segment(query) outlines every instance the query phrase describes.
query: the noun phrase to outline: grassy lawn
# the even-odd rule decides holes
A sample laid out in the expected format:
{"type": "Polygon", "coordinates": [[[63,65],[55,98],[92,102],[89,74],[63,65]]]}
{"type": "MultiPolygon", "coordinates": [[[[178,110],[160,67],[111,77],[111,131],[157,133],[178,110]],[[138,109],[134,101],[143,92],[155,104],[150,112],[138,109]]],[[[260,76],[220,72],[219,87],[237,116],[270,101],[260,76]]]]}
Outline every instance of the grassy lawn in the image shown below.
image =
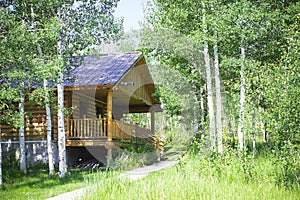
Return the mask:
{"type": "Polygon", "coordinates": [[[23,200],[28,199],[43,199],[51,197],[80,188],[86,186],[85,180],[93,173],[90,171],[70,170],[69,174],[64,179],[60,179],[58,176],[49,178],[47,170],[39,169],[33,169],[35,170],[30,170],[27,176],[22,176],[9,181],[8,179],[9,183],[4,184],[0,190],[0,199],[10,199],[14,200],[21,199],[23,200]]]}

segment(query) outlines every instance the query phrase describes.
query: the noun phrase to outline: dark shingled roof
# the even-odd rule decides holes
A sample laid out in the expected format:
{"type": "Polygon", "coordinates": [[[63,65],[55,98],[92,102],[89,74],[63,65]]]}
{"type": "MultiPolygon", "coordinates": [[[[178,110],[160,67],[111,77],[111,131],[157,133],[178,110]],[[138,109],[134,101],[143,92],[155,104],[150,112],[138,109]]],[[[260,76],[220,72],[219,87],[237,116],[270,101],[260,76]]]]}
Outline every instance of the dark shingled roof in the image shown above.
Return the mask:
{"type": "Polygon", "coordinates": [[[135,63],[139,60],[141,53],[137,52],[132,53],[128,53],[111,55],[93,56],[86,56],[82,64],[78,67],[74,69],[70,72],[70,76],[72,79],[72,81],[65,81],[65,86],[81,86],[104,85],[115,85],[135,63]]]}

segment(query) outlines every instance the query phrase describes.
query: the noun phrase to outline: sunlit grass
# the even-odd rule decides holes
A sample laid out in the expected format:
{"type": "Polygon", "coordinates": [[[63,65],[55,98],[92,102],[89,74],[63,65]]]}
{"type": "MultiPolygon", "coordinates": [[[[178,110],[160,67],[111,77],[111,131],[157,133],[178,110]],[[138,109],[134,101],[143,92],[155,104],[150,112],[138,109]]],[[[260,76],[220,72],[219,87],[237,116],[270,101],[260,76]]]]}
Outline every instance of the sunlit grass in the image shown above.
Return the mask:
{"type": "Polygon", "coordinates": [[[172,200],[181,199],[257,199],[299,199],[300,195],[299,188],[288,189],[277,184],[273,173],[276,169],[271,160],[266,158],[259,158],[256,160],[247,161],[249,169],[237,158],[231,157],[221,158],[227,160],[222,164],[217,164],[216,160],[207,160],[200,156],[187,158],[174,167],[150,175],[142,179],[135,181],[125,179],[121,179],[113,173],[109,175],[101,173],[95,175],[93,179],[89,181],[89,191],[84,199],[137,199],[141,200],[146,199],[168,199],[172,200]]]}

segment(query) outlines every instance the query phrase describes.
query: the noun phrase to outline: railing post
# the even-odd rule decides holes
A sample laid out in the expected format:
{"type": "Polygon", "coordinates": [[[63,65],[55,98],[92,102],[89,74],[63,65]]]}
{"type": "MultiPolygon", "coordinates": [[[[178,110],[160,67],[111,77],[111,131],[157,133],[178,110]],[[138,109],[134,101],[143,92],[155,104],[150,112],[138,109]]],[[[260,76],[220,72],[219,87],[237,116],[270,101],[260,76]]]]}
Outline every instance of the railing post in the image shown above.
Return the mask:
{"type": "Polygon", "coordinates": [[[73,137],[74,136],[73,119],[67,118],[68,129],[66,130],[68,130],[67,135],[67,140],[69,137],[73,137]]]}

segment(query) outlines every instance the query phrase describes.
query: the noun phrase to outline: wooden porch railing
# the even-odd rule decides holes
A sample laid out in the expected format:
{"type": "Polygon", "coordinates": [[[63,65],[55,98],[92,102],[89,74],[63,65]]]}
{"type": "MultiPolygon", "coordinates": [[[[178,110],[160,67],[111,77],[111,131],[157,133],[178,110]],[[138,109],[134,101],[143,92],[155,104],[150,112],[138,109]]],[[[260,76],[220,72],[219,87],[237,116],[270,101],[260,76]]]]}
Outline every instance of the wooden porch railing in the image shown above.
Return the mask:
{"type": "MultiPolygon", "coordinates": [[[[68,119],[67,123],[68,129],[67,135],[67,139],[71,140],[86,139],[96,139],[107,138],[107,118],[84,118],[82,119],[68,119]]],[[[152,143],[155,142],[155,136],[151,134],[151,130],[133,124],[129,124],[122,121],[117,120],[113,120],[112,127],[112,135],[113,139],[116,139],[121,141],[144,142],[152,143]]]]}
{"type": "Polygon", "coordinates": [[[82,119],[68,119],[68,130],[67,139],[95,139],[106,138],[107,128],[107,122],[106,118],[84,118],[82,119]]]}
{"type": "Polygon", "coordinates": [[[153,143],[155,139],[155,137],[151,132],[151,130],[141,127],[137,125],[131,124],[126,123],[122,121],[114,120],[113,123],[113,138],[115,138],[121,140],[128,140],[136,142],[146,142],[153,143]]]}

